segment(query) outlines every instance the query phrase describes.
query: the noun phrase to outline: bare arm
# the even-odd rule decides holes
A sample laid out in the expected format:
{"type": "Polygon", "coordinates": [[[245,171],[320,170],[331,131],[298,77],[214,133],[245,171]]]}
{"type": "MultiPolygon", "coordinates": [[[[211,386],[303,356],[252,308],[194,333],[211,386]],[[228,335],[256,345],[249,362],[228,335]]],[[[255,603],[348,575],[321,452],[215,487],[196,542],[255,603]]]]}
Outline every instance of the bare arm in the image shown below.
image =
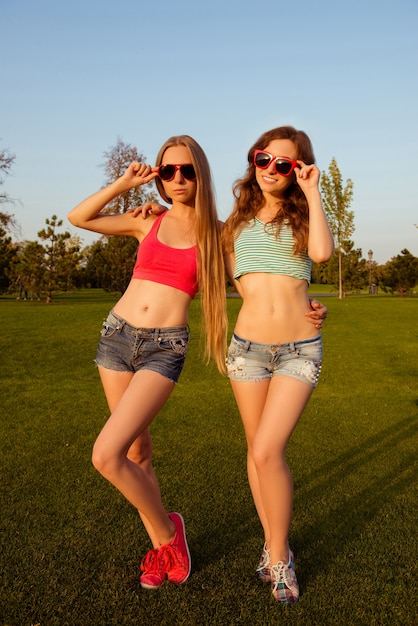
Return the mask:
{"type": "Polygon", "coordinates": [[[301,165],[297,172],[296,176],[297,182],[305,195],[308,203],[309,211],[309,228],[308,251],[309,256],[314,262],[319,263],[328,261],[332,254],[334,249],[334,240],[328,224],[326,216],[322,206],[321,197],[319,189],[319,181],[320,173],[318,169],[315,165],[305,165],[302,161],[298,161],[301,165]]]}
{"type": "Polygon", "coordinates": [[[131,189],[147,183],[157,176],[157,173],[153,171],[150,165],[135,162],[130,164],[126,171],[122,176],[105,188],[100,190],[87,198],[74,208],[68,215],[69,221],[75,226],[95,232],[107,235],[132,235],[142,232],[140,224],[143,225],[143,220],[137,222],[131,219],[129,213],[114,215],[100,215],[100,211],[113,199],[131,189]]]}

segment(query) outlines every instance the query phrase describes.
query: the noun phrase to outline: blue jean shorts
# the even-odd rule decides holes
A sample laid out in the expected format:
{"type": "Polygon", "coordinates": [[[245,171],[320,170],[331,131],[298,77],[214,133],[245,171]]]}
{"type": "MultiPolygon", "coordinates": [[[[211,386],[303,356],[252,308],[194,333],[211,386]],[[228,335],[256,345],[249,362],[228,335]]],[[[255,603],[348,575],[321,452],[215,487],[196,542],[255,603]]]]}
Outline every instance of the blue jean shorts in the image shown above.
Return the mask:
{"type": "Polygon", "coordinates": [[[104,323],[97,350],[96,363],[105,368],[117,371],[125,371],[134,373],[140,370],[152,370],[164,376],[176,384],[185,363],[190,334],[187,326],[156,328],[135,328],[111,311],[104,323]]]}
{"type": "Polygon", "coordinates": [[[265,380],[277,375],[289,376],[316,387],[321,369],[322,355],[322,339],[321,335],[313,338],[294,342],[279,344],[262,344],[249,341],[241,338],[234,333],[231,340],[226,361],[228,377],[233,380],[252,382],[265,380]]]}

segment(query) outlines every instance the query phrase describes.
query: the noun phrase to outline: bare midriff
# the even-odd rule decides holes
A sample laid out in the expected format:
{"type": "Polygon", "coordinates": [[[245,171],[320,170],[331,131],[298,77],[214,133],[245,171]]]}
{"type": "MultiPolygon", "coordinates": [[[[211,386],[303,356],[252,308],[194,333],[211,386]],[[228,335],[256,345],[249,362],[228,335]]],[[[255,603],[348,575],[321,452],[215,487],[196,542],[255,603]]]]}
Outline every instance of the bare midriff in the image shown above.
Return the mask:
{"type": "Polygon", "coordinates": [[[159,328],[181,326],[188,324],[188,310],[191,300],[189,295],[175,288],[158,283],[140,279],[132,279],[124,293],[113,309],[114,313],[125,320],[131,325],[137,328],[159,328]]]}
{"type": "Polygon", "coordinates": [[[318,330],[310,323],[304,314],[311,310],[308,295],[308,285],[306,281],[283,275],[260,273],[251,273],[241,276],[239,280],[240,290],[243,301],[235,326],[235,333],[242,338],[259,343],[271,344],[302,340],[318,336],[318,330]]]}

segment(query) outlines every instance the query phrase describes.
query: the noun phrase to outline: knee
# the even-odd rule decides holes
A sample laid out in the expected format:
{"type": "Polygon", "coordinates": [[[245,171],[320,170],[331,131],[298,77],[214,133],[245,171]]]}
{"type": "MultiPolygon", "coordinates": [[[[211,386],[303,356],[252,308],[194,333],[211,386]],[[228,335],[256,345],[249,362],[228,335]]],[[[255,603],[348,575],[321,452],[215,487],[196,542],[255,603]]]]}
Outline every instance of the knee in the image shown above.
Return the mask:
{"type": "Polygon", "coordinates": [[[252,449],[252,455],[254,464],[258,472],[264,472],[273,469],[279,469],[286,466],[285,454],[283,450],[273,446],[255,442],[252,449]]]}
{"type": "Polygon", "coordinates": [[[115,455],[98,440],[97,440],[93,447],[92,456],[92,463],[94,467],[102,476],[107,477],[111,476],[115,471],[119,463],[117,455],[115,455]]]}
{"type": "Polygon", "coordinates": [[[148,431],[145,431],[133,442],[128,451],[127,456],[129,460],[141,466],[145,466],[151,463],[152,459],[152,439],[148,431]]]}
{"type": "Polygon", "coordinates": [[[257,471],[261,471],[269,466],[270,456],[265,448],[260,447],[253,447],[252,453],[253,461],[257,471]]]}

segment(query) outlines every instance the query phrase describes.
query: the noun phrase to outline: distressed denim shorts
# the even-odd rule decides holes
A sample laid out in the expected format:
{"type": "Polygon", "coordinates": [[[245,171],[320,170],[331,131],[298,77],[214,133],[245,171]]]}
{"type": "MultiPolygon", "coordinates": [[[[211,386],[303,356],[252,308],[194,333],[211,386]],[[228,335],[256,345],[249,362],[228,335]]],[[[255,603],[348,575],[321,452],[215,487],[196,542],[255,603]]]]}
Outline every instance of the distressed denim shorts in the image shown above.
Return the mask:
{"type": "Polygon", "coordinates": [[[265,380],[277,375],[283,375],[298,379],[313,387],[317,385],[321,368],[322,352],[322,339],[321,335],[313,338],[294,342],[279,344],[262,344],[249,341],[241,338],[234,333],[231,340],[226,361],[228,377],[233,380],[252,382],[265,380]]]}
{"type": "Polygon", "coordinates": [[[135,328],[111,311],[104,323],[97,350],[96,363],[105,368],[117,371],[125,371],[134,373],[140,370],[151,370],[161,374],[176,384],[184,365],[190,334],[187,326],[156,328],[135,328]]]}

